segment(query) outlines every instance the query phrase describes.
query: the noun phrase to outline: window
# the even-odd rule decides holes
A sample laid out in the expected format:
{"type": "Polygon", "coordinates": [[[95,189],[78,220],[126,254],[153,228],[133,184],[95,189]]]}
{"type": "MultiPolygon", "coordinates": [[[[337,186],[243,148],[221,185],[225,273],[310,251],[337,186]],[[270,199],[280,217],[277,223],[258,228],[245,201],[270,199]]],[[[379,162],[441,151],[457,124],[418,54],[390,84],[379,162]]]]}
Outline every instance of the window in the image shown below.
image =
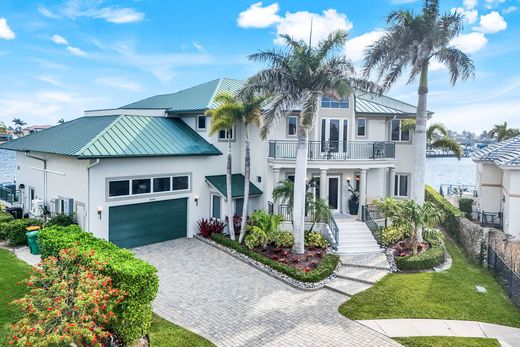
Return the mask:
{"type": "Polygon", "coordinates": [[[221,219],[221,200],[220,196],[216,195],[212,195],[211,200],[212,207],[211,208],[211,217],[214,218],[221,219]]]}
{"type": "Polygon", "coordinates": [[[109,182],[109,197],[124,196],[130,195],[130,181],[128,180],[123,180],[119,181],[113,181],[109,182]]]}
{"type": "Polygon", "coordinates": [[[262,182],[262,177],[261,176],[257,176],[257,182],[260,183],[262,182]]]}
{"type": "Polygon", "coordinates": [[[176,176],[172,177],[172,189],[173,191],[182,190],[188,190],[189,188],[189,176],[176,176]]]}
{"type": "Polygon", "coordinates": [[[366,118],[358,118],[357,121],[357,136],[360,137],[365,137],[366,135],[366,118]]]}
{"type": "Polygon", "coordinates": [[[394,119],[391,123],[391,140],[394,141],[401,141],[405,142],[410,141],[410,131],[408,130],[402,130],[402,120],[394,119]]]}
{"type": "Polygon", "coordinates": [[[198,115],[197,118],[197,130],[206,130],[206,120],[207,122],[206,116],[202,115],[198,115]]]}
{"type": "Polygon", "coordinates": [[[286,176],[287,180],[292,181],[294,184],[295,180],[295,175],[288,175],[286,176]]]}
{"type": "Polygon", "coordinates": [[[297,124],[298,118],[295,116],[289,116],[288,119],[288,136],[296,136],[297,134],[297,124]]]}
{"type": "Polygon", "coordinates": [[[160,178],[154,178],[153,181],[153,192],[161,192],[170,191],[171,189],[171,185],[170,181],[171,181],[170,177],[162,177],[160,178]]]}
{"type": "Polygon", "coordinates": [[[396,174],[395,176],[394,189],[394,196],[401,197],[407,197],[408,195],[408,186],[409,176],[405,174],[396,174]]]}
{"type": "Polygon", "coordinates": [[[244,200],[243,198],[237,198],[239,199],[235,199],[235,215],[240,216],[242,216],[243,212],[243,208],[244,200]]]}
{"type": "Polygon", "coordinates": [[[143,194],[150,193],[151,191],[151,180],[149,179],[136,179],[132,180],[132,193],[133,195],[138,194],[143,194]]]}
{"type": "Polygon", "coordinates": [[[349,108],[349,102],[348,98],[338,101],[325,96],[323,98],[322,96],[321,107],[324,108],[338,108],[345,109],[349,108]]]}
{"type": "Polygon", "coordinates": [[[227,140],[229,139],[234,140],[234,128],[232,129],[224,130],[220,130],[219,133],[219,140],[227,140]]]}

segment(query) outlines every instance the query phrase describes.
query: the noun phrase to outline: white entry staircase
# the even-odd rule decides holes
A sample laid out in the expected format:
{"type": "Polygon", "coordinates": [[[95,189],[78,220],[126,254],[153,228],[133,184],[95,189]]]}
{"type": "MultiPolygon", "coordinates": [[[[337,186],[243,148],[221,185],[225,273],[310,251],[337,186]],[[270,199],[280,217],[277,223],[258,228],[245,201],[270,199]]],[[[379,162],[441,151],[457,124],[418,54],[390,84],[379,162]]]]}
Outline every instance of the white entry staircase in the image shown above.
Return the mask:
{"type": "Polygon", "coordinates": [[[338,235],[338,245],[337,254],[342,255],[373,254],[383,252],[369,229],[365,223],[355,219],[355,217],[341,214],[334,214],[333,216],[339,230],[338,235]]]}

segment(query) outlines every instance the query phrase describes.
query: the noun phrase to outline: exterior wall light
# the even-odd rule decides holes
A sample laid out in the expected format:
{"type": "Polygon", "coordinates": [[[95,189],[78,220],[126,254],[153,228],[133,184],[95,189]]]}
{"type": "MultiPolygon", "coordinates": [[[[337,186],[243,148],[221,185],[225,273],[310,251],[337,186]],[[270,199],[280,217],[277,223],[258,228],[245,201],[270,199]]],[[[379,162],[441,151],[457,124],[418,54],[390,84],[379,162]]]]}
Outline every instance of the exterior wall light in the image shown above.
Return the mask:
{"type": "Polygon", "coordinates": [[[196,195],[195,194],[194,199],[196,206],[198,206],[199,198],[199,197],[200,196],[196,195]]]}
{"type": "Polygon", "coordinates": [[[97,213],[99,217],[100,221],[101,220],[103,208],[100,206],[97,208],[97,213]]]}

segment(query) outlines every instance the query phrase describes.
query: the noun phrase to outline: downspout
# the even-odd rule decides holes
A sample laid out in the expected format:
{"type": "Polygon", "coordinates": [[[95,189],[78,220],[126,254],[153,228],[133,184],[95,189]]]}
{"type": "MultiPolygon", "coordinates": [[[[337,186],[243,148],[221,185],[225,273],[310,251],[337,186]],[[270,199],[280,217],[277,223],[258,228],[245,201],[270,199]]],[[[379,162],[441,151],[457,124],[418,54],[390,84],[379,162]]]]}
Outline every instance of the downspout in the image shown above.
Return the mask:
{"type": "Polygon", "coordinates": [[[87,216],[86,231],[90,231],[90,210],[91,212],[90,205],[91,200],[90,197],[91,193],[90,176],[90,169],[96,166],[100,163],[100,159],[96,159],[96,161],[88,166],[87,169],[87,176],[88,180],[87,187],[87,216]]]}
{"type": "MultiPolygon", "coordinates": [[[[43,163],[43,174],[44,202],[44,206],[48,205],[47,204],[47,160],[42,158],[38,157],[28,154],[28,152],[24,152],[25,156],[25,157],[30,158],[36,160],[42,161],[43,163]]],[[[29,207],[32,208],[32,206],[29,207]]]]}

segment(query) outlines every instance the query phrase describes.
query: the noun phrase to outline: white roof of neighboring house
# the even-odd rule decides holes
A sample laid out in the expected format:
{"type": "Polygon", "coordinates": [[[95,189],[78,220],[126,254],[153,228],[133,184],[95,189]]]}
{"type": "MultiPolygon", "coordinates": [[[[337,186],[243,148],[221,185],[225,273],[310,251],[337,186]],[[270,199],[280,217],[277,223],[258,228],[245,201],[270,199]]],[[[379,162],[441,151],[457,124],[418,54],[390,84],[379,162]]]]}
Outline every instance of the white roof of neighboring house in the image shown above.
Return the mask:
{"type": "Polygon", "coordinates": [[[520,136],[516,136],[516,137],[500,142],[488,145],[488,146],[482,149],[478,150],[473,153],[472,157],[474,161],[488,161],[493,163],[499,166],[511,166],[520,167],[520,136]]]}

